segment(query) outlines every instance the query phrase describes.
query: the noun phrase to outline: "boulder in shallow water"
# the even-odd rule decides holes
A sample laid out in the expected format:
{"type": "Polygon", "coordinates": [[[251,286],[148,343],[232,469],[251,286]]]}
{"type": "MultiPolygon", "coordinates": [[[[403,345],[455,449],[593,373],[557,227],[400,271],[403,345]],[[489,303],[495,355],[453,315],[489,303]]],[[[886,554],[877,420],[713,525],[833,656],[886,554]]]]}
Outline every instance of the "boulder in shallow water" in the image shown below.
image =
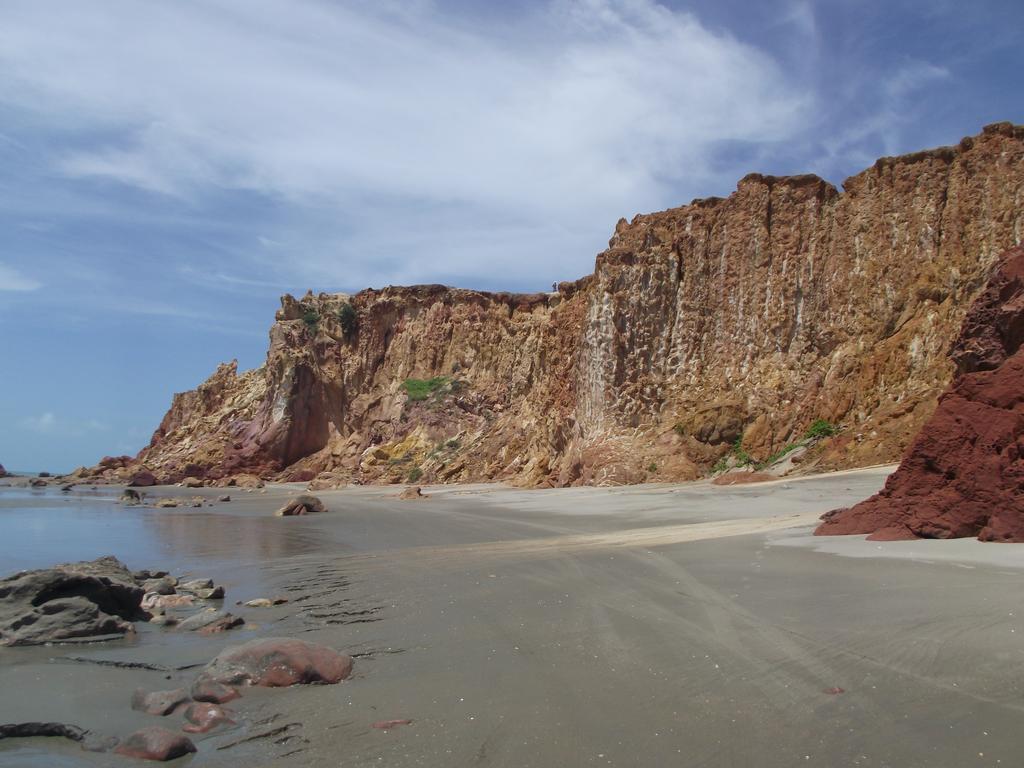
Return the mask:
{"type": "Polygon", "coordinates": [[[139,759],[159,761],[168,761],[197,751],[195,746],[191,740],[180,734],[158,726],[154,726],[139,730],[124,739],[114,751],[120,755],[139,759]]]}
{"type": "Polygon", "coordinates": [[[239,646],[228,648],[211,661],[200,675],[200,679],[213,681],[226,685],[246,685],[268,687],[285,687],[297,684],[323,683],[330,684],[338,683],[351,675],[353,664],[352,658],[327,647],[295,639],[280,638],[254,640],[239,646]]]}
{"type": "Polygon", "coordinates": [[[428,498],[422,491],[421,487],[415,486],[406,488],[399,494],[399,498],[403,500],[415,500],[417,499],[428,498]]]}
{"type": "Polygon", "coordinates": [[[293,498],[275,512],[275,516],[292,516],[326,512],[326,509],[321,500],[314,496],[308,494],[304,494],[293,498]]]}
{"type": "Polygon", "coordinates": [[[203,487],[204,483],[200,478],[194,477],[186,477],[181,481],[180,486],[187,488],[196,488],[203,487]]]}
{"type": "Polygon", "coordinates": [[[244,619],[212,608],[208,608],[184,620],[178,625],[180,630],[193,631],[203,631],[207,633],[219,632],[244,624],[244,619]]]}
{"type": "Polygon", "coordinates": [[[0,645],[27,645],[72,640],[80,638],[124,634],[134,629],[130,621],[147,618],[140,605],[145,592],[135,581],[130,571],[114,557],[105,557],[92,561],[59,565],[52,568],[20,572],[0,580],[0,645]]]}

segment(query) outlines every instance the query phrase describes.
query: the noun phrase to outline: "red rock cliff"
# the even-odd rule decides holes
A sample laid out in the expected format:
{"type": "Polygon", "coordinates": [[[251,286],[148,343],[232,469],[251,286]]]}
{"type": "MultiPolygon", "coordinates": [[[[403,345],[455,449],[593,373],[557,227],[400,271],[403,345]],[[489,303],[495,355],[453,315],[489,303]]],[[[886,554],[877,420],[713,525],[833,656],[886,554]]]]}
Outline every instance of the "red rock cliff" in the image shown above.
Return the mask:
{"type": "Polygon", "coordinates": [[[331,479],[453,481],[504,479],[530,486],[693,478],[701,474],[738,439],[755,458],[766,457],[821,417],[844,427],[810,457],[821,467],[846,467],[896,460],[931,413],[954,371],[946,351],[997,255],[1024,235],[1024,128],[1000,123],[954,146],[881,161],[845,182],[843,193],[817,177],[746,176],[734,194],[620,222],[593,275],[549,293],[524,296],[425,286],[282,299],[264,367],[238,375],[233,365],[223,366],[198,390],[179,395],[140,460],[166,480],[197,473],[212,478],[243,471],[299,479],[323,473],[331,479]]]}
{"type": "Polygon", "coordinates": [[[829,513],[816,533],[820,535],[870,533],[873,539],[976,537],[990,541],[1024,541],[1024,348],[1024,248],[1013,248],[998,260],[987,286],[970,309],[951,353],[958,374],[949,389],[941,396],[936,411],[917,436],[897,471],[889,477],[883,491],[854,507],[829,513]]]}

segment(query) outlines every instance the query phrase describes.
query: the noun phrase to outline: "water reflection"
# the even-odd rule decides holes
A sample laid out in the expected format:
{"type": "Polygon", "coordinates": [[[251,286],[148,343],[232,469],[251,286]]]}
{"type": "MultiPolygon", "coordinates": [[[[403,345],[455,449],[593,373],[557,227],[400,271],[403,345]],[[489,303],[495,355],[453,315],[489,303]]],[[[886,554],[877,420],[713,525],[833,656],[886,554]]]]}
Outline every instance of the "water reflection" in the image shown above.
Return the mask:
{"type": "Polygon", "coordinates": [[[132,568],[185,569],[216,564],[218,571],[245,563],[256,563],[310,552],[322,545],[322,535],[298,527],[278,518],[214,512],[203,509],[153,509],[121,506],[110,496],[63,496],[53,493],[17,491],[13,490],[0,494],[0,576],[18,570],[46,567],[57,563],[91,559],[113,554],[132,568]]]}

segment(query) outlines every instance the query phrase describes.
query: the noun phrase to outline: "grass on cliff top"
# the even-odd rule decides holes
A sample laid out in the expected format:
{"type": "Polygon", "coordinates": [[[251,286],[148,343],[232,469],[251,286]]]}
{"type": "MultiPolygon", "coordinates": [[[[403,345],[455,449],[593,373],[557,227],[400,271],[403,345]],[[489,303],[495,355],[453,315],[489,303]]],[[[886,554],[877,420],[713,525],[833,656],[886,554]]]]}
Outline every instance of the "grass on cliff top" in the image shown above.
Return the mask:
{"type": "Polygon", "coordinates": [[[444,376],[438,376],[428,379],[419,379],[411,378],[407,379],[403,382],[403,386],[407,393],[410,400],[415,401],[422,401],[427,399],[432,394],[449,383],[449,378],[444,376]]]}

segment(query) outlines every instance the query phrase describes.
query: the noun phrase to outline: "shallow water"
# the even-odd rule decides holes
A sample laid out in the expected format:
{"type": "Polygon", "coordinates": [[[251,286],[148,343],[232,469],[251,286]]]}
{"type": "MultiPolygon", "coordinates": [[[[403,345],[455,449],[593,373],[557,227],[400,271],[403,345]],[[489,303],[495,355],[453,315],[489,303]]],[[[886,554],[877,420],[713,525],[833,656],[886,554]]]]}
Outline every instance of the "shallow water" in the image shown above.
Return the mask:
{"type": "Polygon", "coordinates": [[[125,506],[117,502],[114,490],[88,491],[65,495],[55,490],[0,489],[0,577],[21,570],[48,567],[58,563],[88,560],[112,554],[133,569],[161,569],[177,573],[197,573],[215,578],[233,576],[235,582],[247,565],[313,551],[320,544],[317,537],[294,526],[282,526],[278,519],[241,514],[237,508],[224,504],[199,508],[184,507],[165,509],[125,506]]]}

